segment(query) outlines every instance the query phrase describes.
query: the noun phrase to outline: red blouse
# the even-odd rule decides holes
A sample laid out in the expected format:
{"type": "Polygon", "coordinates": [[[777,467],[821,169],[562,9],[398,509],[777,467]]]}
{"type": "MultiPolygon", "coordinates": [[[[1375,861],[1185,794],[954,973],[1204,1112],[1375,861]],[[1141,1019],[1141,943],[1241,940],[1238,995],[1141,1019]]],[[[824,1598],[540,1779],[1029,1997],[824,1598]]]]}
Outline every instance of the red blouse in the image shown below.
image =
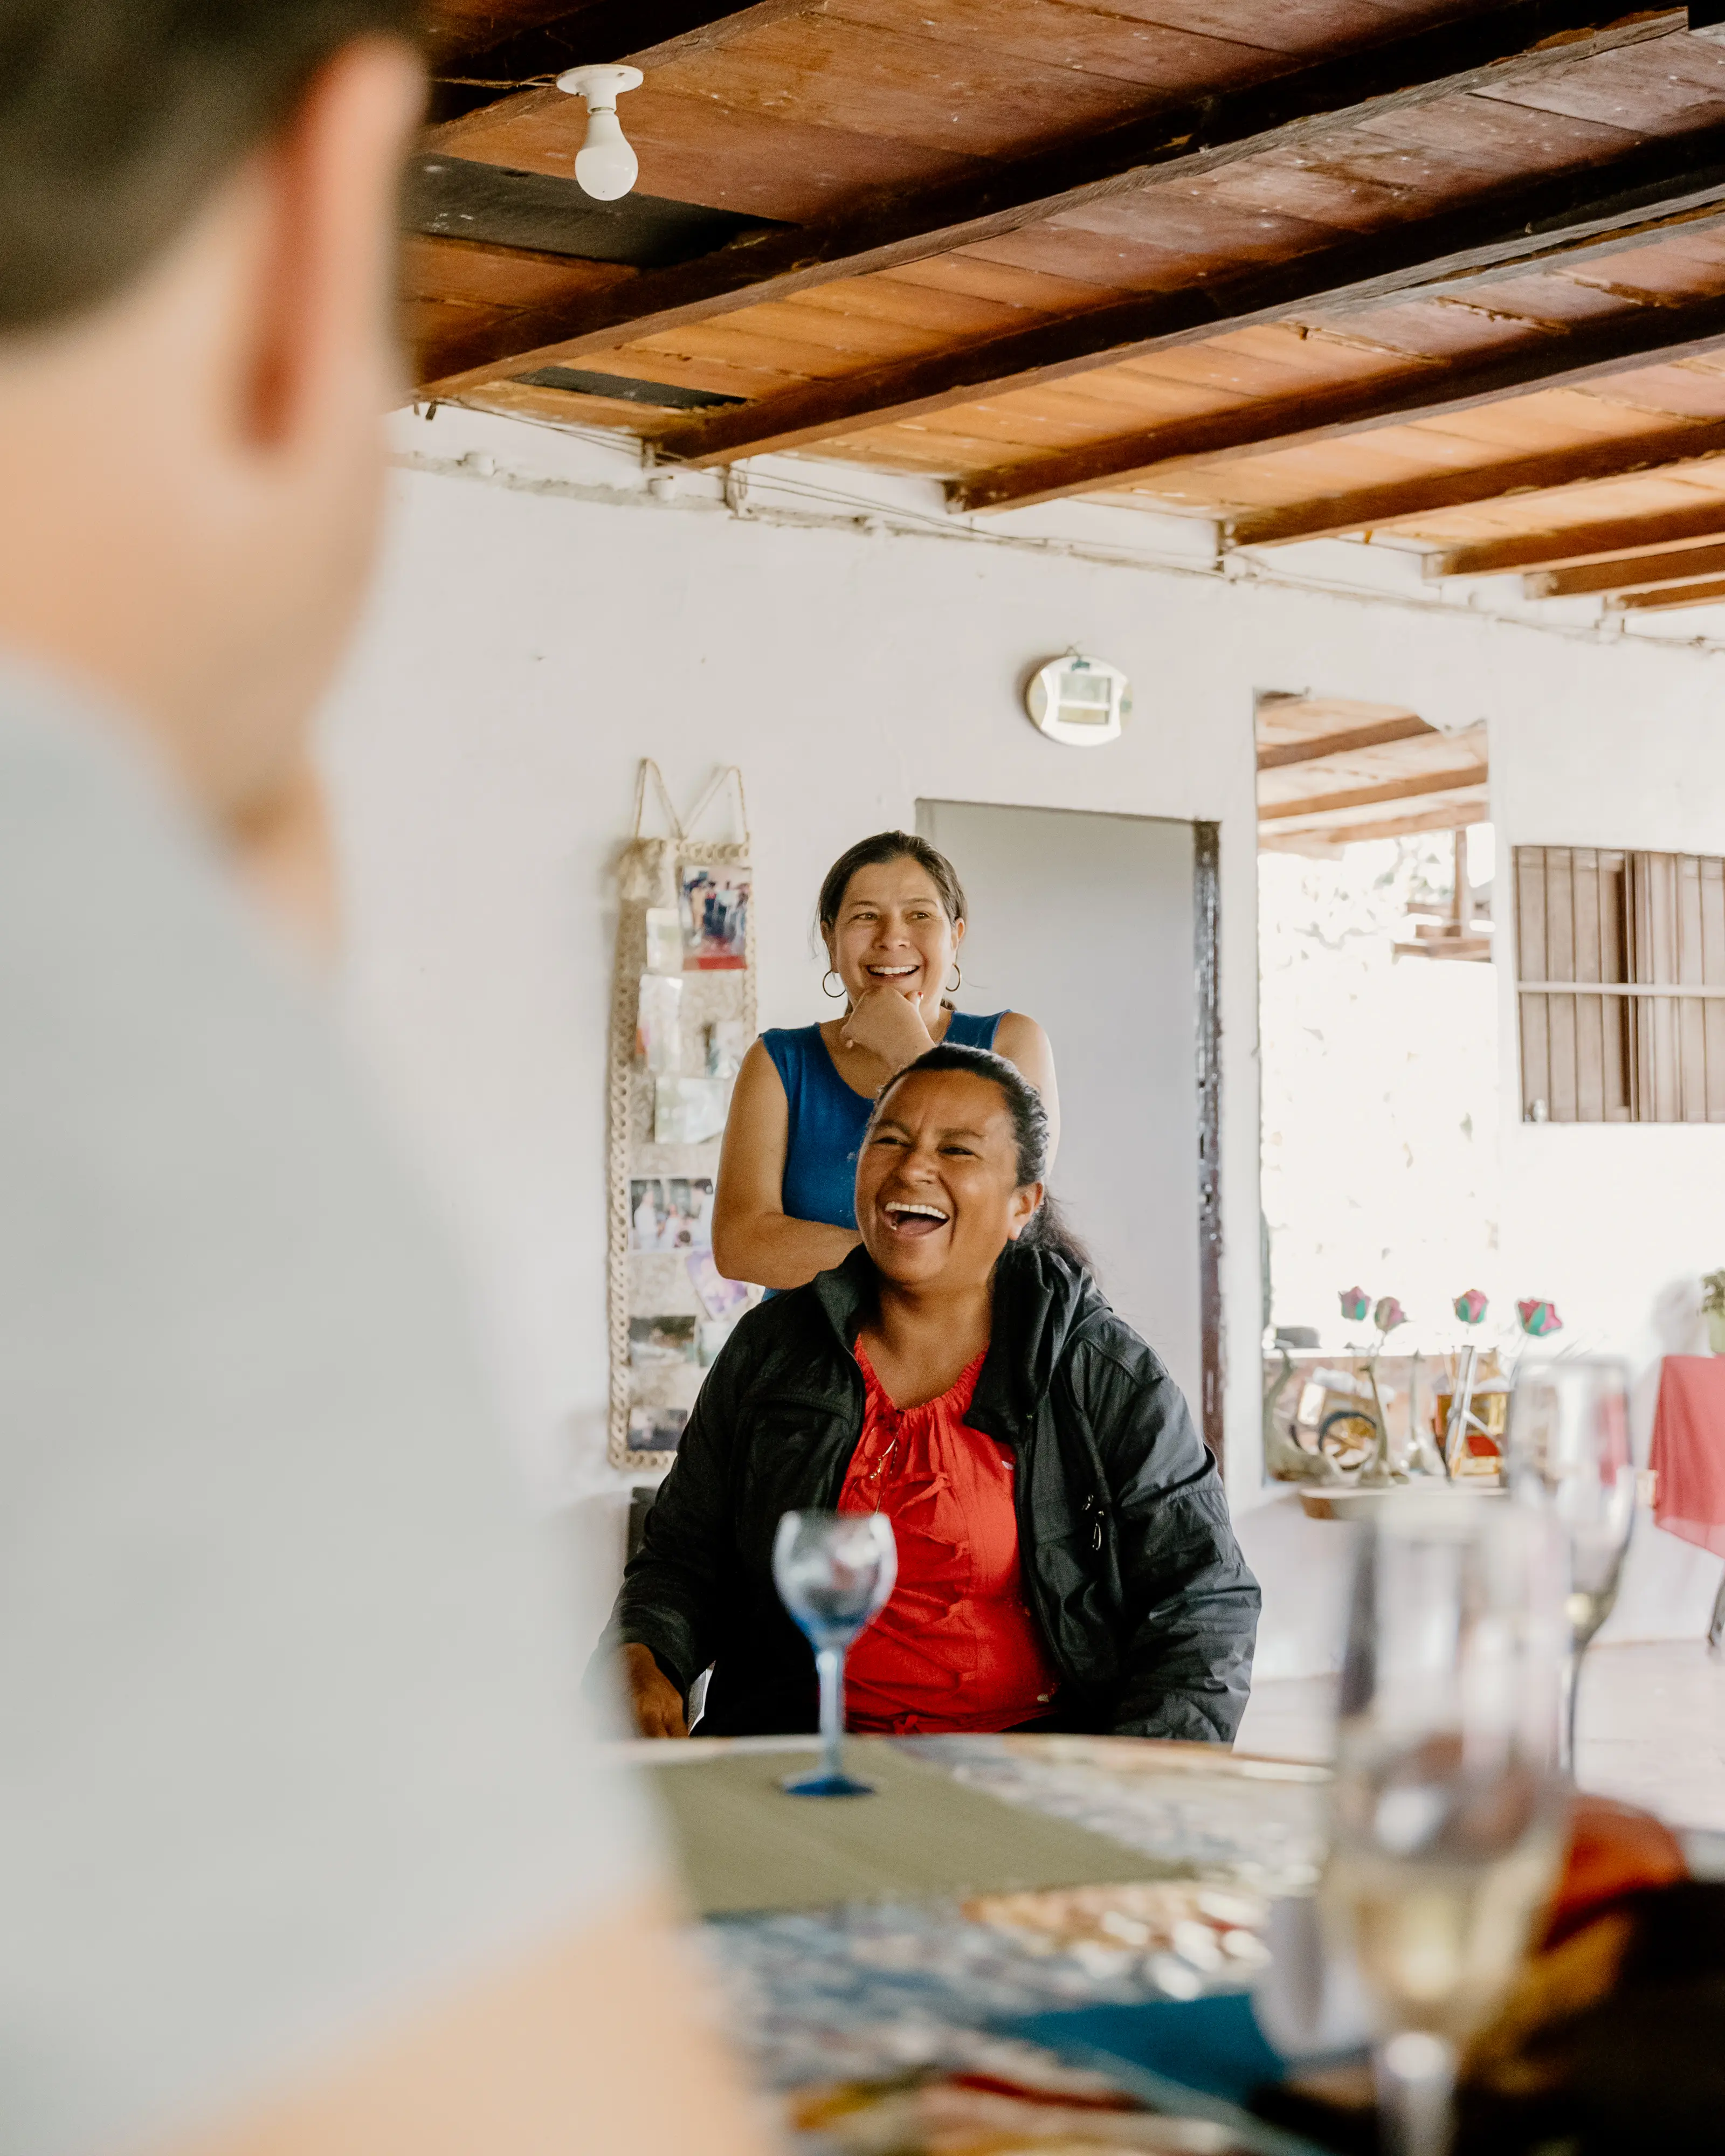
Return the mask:
{"type": "Polygon", "coordinates": [[[850,1649],[846,1670],[847,1722],[857,1731],[906,1734],[1000,1731],[1048,1716],[1058,1681],[1022,1592],[1012,1451],[965,1422],[984,1358],[978,1355],[946,1394],[902,1411],[886,1394],[860,1343],[855,1351],[867,1393],[864,1427],[838,1501],[839,1512],[883,1512],[892,1521],[899,1557],[896,1586],[886,1606],[850,1649]]]}

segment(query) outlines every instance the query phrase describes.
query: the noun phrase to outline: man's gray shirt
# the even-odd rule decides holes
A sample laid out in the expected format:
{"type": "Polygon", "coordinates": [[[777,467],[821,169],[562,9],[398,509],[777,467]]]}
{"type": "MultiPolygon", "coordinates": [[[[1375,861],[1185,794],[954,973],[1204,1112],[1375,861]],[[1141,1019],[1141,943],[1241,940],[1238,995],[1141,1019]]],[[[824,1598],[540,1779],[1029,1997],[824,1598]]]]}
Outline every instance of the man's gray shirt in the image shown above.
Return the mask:
{"type": "Polygon", "coordinates": [[[213,2113],[566,1929],[639,1881],[651,1861],[626,1796],[595,1759],[574,1688],[567,1614],[517,1488],[450,1275],[323,1021],[182,809],[95,717],[20,670],[0,670],[0,2146],[8,2156],[80,2156],[131,2148],[213,2113]]]}

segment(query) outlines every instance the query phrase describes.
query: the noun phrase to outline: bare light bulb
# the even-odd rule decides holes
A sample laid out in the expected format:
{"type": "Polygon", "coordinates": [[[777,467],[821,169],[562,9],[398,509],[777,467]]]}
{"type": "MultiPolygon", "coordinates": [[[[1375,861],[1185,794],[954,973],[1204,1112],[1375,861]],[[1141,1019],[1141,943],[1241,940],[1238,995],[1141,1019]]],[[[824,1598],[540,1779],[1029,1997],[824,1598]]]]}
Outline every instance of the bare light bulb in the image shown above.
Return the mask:
{"type": "Polygon", "coordinates": [[[584,141],[575,160],[575,177],[585,192],[599,201],[613,201],[629,193],[639,172],[637,157],[623,132],[614,109],[619,95],[639,87],[644,79],[640,69],[629,65],[593,65],[572,69],[558,76],[557,86],[567,94],[583,95],[588,105],[588,120],[584,141]]]}

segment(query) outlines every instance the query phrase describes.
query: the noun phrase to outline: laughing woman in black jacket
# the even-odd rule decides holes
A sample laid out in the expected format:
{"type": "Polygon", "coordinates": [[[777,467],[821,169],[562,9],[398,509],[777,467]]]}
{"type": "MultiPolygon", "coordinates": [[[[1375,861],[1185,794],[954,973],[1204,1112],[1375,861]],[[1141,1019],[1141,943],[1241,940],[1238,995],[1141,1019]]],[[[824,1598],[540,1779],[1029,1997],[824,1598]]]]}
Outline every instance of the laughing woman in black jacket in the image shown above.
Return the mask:
{"type": "Polygon", "coordinates": [[[811,1651],[782,1608],[772,1578],[772,1548],[779,1517],[791,1508],[887,1512],[899,1546],[899,1585],[850,1657],[850,1726],[906,1732],[1034,1727],[1230,1742],[1247,1699],[1259,1593],[1234,1538],[1219,1478],[1177,1387],[1153,1353],[1107,1306],[1043,1200],[1048,1124],[1034,1088],[999,1056],[943,1044],[913,1063],[882,1091],[859,1159],[855,1209],[863,1245],[843,1265],[747,1315],[710,1372],[620,1593],[611,1635],[641,1734],[681,1737],[689,1686],[711,1664],[704,1734],[788,1732],[814,1728],[818,1697],[811,1651]]]}

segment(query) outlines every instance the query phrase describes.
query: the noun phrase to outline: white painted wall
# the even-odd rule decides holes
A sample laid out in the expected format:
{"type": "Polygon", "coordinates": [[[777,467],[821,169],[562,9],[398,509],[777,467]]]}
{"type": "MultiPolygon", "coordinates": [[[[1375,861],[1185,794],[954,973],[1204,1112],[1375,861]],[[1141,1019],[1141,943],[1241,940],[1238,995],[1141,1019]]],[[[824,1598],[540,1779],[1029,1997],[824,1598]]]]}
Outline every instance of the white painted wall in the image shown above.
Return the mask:
{"type": "MultiPolygon", "coordinates": [[[[394,538],[363,644],[330,714],[327,748],[349,886],[353,1007],[408,1121],[470,1225],[541,1491],[568,1498],[616,1487],[604,1461],[603,1075],[611,942],[610,863],[630,820],[637,758],[653,754],[683,803],[721,761],[743,766],[756,844],[762,1024],[803,1024],[823,1010],[809,921],[819,875],[843,844],[872,828],[912,824],[918,795],[1219,820],[1222,828],[1224,1275],[1230,1482],[1239,1507],[1258,1499],[1258,1259],[1253,691],[1273,687],[1409,704],[1441,724],[1489,718],[1502,839],[1725,850],[1725,667],[1715,651],[1538,629],[1405,593],[1354,594],[1210,573],[1199,529],[1096,507],[1024,513],[961,544],[928,491],[816,465],[782,466],[795,494],[756,480],[753,517],[725,514],[706,481],[660,502],[616,449],[446,409],[432,426],[401,421],[403,447],[432,466],[398,475],[394,538]],[[1064,751],[1034,733],[1016,702],[1025,666],[1077,643],[1130,670],[1137,706],[1127,737],[1101,752],[1064,751]]],[[[1528,1288],[1648,1361],[1671,1285],[1725,1260],[1725,1130],[1522,1129],[1506,1133],[1510,1234],[1528,1288]]],[[[1657,1571],[1688,1619],[1680,1548],[1661,1537],[1657,1571]]]]}

